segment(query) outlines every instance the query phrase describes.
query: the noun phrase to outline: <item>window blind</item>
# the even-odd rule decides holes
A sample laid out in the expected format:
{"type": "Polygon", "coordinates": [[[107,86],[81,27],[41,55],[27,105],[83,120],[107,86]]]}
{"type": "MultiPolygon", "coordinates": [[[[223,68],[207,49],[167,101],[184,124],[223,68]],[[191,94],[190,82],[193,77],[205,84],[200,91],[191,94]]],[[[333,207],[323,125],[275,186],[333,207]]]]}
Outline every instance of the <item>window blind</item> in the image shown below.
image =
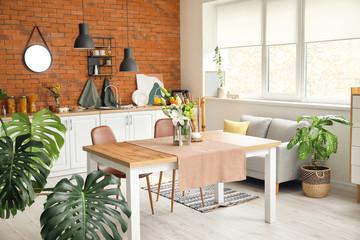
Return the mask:
{"type": "Polygon", "coordinates": [[[332,40],[336,40],[360,37],[360,0],[305,0],[305,19],[304,28],[305,32],[304,38],[305,42],[311,42],[332,40]]]}
{"type": "Polygon", "coordinates": [[[297,0],[266,0],[266,45],[285,44],[289,44],[296,43],[297,14],[297,0]]]}
{"type": "Polygon", "coordinates": [[[220,48],[237,47],[246,46],[261,45],[261,25],[262,13],[261,6],[262,0],[242,0],[240,1],[233,2],[226,4],[218,5],[216,10],[217,14],[217,44],[220,48]]]}

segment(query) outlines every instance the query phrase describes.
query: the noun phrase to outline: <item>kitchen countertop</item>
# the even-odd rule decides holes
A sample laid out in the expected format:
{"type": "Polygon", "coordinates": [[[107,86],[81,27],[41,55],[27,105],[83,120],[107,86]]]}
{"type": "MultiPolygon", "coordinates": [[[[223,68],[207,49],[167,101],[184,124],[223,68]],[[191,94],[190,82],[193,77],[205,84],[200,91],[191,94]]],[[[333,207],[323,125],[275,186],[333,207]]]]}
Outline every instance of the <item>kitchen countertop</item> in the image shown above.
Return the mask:
{"type": "MultiPolygon", "coordinates": [[[[129,109],[125,109],[107,110],[91,109],[87,109],[80,111],[71,111],[59,113],[54,114],[60,117],[79,116],[85,115],[104,114],[109,113],[128,112],[144,111],[161,110],[161,106],[149,105],[146,106],[129,109]]],[[[10,121],[13,114],[8,114],[5,116],[1,115],[2,120],[5,121],[10,121]]],[[[32,118],[35,113],[27,113],[30,119],[31,118],[32,118]]]]}

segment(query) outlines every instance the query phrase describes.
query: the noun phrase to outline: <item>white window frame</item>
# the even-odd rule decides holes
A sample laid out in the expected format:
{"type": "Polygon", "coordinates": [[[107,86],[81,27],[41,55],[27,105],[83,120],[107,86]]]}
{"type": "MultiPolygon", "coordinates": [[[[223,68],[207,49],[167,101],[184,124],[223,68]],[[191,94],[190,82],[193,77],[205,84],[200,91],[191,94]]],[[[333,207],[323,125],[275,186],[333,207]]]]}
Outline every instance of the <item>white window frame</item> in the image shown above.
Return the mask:
{"type": "MultiPolygon", "coordinates": [[[[295,75],[296,79],[296,91],[294,94],[276,93],[269,93],[269,47],[278,45],[266,45],[266,8],[267,0],[262,0],[262,10],[261,41],[262,57],[261,61],[262,65],[261,69],[262,79],[262,87],[260,96],[248,95],[243,95],[243,97],[254,99],[289,101],[319,103],[342,104],[349,104],[350,99],[344,98],[333,98],[329,99],[321,98],[310,98],[306,97],[307,74],[306,71],[306,43],[304,41],[304,16],[305,4],[304,0],[297,0],[296,17],[296,71],[295,75]]],[[[328,42],[333,40],[317,41],[320,42],[328,42]]],[[[286,46],[291,44],[282,44],[286,46]]],[[[241,46],[244,47],[252,47],[250,46],[241,46]]],[[[352,40],[350,39],[342,39],[345,40],[352,40]]],[[[359,39],[358,37],[353,39],[359,39]]],[[[334,40],[335,41],[341,41],[339,40],[334,40]]]]}

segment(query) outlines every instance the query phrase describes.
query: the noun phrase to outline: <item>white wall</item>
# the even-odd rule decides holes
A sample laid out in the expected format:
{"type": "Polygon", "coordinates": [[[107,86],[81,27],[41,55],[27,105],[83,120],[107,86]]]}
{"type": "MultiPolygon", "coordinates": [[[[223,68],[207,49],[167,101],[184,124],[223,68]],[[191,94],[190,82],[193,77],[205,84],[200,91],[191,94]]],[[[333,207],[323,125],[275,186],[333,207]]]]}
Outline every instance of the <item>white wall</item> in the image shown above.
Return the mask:
{"type": "MultiPolygon", "coordinates": [[[[295,104],[287,105],[270,102],[263,102],[255,101],[208,99],[206,105],[207,130],[223,129],[223,119],[238,120],[242,114],[261,116],[277,117],[294,120],[299,116],[304,115],[327,115],[329,114],[340,115],[350,119],[350,114],[349,107],[341,107],[337,108],[315,105],[295,104]]],[[[203,62],[202,53],[209,46],[203,46],[203,36],[205,36],[202,27],[203,16],[202,3],[212,1],[200,0],[180,0],[181,58],[181,81],[183,89],[187,89],[195,96],[203,96],[203,67],[208,64],[203,62]]],[[[349,127],[341,125],[336,125],[330,128],[339,138],[339,146],[338,153],[332,156],[326,164],[332,168],[331,176],[333,183],[339,183],[349,184],[349,147],[350,131],[349,127]]]]}

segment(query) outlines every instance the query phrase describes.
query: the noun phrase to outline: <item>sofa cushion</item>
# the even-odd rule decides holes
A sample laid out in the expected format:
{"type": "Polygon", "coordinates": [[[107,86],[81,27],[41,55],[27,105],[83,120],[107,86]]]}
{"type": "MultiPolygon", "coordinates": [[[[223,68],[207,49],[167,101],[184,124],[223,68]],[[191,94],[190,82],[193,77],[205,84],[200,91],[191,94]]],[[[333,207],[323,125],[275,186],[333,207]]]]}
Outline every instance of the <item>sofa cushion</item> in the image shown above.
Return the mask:
{"type": "Polygon", "coordinates": [[[309,123],[305,121],[301,121],[300,123],[295,122],[297,121],[288,120],[284,119],[274,118],[270,124],[266,138],[276,140],[283,142],[287,142],[291,140],[291,138],[295,135],[296,131],[297,128],[308,127],[309,123]]]}
{"type": "Polygon", "coordinates": [[[252,136],[264,138],[266,137],[269,126],[272,120],[272,118],[259,117],[247,115],[242,115],[240,121],[250,121],[250,124],[247,131],[247,135],[252,136]]]}
{"type": "Polygon", "coordinates": [[[236,122],[228,120],[224,120],[224,130],[222,131],[227,132],[235,133],[239,134],[246,135],[247,130],[250,122],[249,121],[245,122],[236,122]]]}

